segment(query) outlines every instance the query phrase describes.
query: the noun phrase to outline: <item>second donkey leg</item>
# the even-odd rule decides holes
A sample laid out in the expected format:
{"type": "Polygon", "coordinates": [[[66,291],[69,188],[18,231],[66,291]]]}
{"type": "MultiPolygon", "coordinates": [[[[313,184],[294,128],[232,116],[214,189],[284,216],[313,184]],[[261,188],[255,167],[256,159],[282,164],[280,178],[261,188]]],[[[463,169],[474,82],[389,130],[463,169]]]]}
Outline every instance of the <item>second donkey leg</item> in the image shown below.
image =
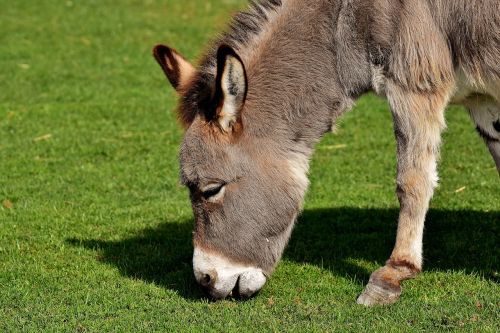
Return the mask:
{"type": "Polygon", "coordinates": [[[451,89],[444,90],[439,93],[421,93],[407,92],[394,85],[388,89],[388,99],[393,112],[394,124],[397,147],[398,166],[397,175],[397,194],[400,204],[400,212],[395,246],[391,255],[385,266],[372,273],[369,282],[364,291],[359,297],[357,302],[364,305],[389,304],[395,302],[401,294],[401,282],[416,276],[422,270],[422,242],[425,217],[428,209],[429,203],[438,180],[436,168],[440,142],[441,133],[445,126],[444,112],[451,89]]]}

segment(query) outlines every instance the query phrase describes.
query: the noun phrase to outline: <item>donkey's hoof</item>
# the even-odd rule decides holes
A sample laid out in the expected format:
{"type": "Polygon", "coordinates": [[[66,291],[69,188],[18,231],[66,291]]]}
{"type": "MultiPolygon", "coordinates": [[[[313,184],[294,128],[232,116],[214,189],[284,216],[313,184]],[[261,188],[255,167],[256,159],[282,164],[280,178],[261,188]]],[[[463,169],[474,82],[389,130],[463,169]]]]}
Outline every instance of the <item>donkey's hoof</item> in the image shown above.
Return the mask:
{"type": "Polygon", "coordinates": [[[372,282],[369,282],[362,294],[357,298],[357,303],[365,306],[386,305],[395,303],[399,298],[401,294],[401,286],[392,285],[380,286],[372,282]]]}

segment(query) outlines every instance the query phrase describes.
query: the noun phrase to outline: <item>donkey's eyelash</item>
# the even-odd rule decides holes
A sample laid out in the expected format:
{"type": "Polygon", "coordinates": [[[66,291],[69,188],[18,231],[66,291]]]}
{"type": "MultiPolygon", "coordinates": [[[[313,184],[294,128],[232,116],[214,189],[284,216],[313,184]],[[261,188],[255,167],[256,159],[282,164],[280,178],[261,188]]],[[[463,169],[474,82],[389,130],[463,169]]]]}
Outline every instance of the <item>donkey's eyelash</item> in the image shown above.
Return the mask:
{"type": "Polygon", "coordinates": [[[203,190],[208,190],[213,187],[217,187],[222,185],[226,185],[230,182],[229,179],[218,178],[218,177],[213,176],[211,177],[200,177],[199,181],[197,184],[200,190],[205,191],[203,190]]]}
{"type": "Polygon", "coordinates": [[[202,196],[206,199],[208,199],[220,193],[220,192],[224,186],[225,185],[220,185],[216,187],[211,187],[202,191],[202,196]]]}
{"type": "Polygon", "coordinates": [[[226,182],[217,180],[218,181],[213,181],[203,186],[200,186],[200,190],[203,192],[208,191],[212,189],[218,188],[227,184],[226,182]]]}
{"type": "Polygon", "coordinates": [[[205,185],[199,187],[201,193],[205,193],[212,192],[218,190],[219,192],[221,188],[227,185],[227,182],[220,180],[213,180],[205,185]]]}

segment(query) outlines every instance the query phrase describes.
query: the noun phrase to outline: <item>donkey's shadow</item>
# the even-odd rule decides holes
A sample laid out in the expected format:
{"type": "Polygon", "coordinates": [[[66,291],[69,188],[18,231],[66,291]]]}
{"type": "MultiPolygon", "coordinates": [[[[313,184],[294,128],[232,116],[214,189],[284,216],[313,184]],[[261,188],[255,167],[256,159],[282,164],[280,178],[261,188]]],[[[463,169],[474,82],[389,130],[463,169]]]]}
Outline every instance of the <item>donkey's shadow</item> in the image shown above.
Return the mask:
{"type": "MultiPolygon", "coordinates": [[[[354,263],[358,259],[382,265],[390,253],[394,244],[398,211],[394,209],[335,208],[327,209],[306,210],[300,217],[284,256],[289,261],[319,265],[337,275],[358,279],[361,283],[365,283],[371,273],[354,263]]],[[[193,278],[191,265],[192,247],[191,243],[192,223],[187,222],[162,222],[157,227],[145,229],[135,236],[118,241],[72,239],[67,240],[72,245],[94,250],[98,253],[98,261],[117,267],[123,275],[153,283],[175,291],[186,299],[199,299],[202,295],[193,278]]],[[[496,250],[500,240],[500,212],[451,211],[431,209],[428,214],[424,239],[425,263],[425,270],[461,270],[467,273],[478,273],[486,278],[498,281],[499,256],[496,250]]]]}

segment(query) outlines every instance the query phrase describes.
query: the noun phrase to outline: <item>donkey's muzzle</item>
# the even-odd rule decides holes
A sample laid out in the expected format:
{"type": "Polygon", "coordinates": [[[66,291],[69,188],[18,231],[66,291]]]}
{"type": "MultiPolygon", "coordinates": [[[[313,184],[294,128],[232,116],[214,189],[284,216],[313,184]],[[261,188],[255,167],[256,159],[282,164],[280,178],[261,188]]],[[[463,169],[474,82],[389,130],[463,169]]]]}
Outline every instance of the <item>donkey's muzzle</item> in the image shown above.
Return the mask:
{"type": "Polygon", "coordinates": [[[195,278],[202,288],[205,293],[211,298],[216,300],[225,298],[230,295],[235,297],[244,298],[249,298],[261,289],[266,282],[266,278],[261,269],[244,265],[232,263],[230,260],[218,255],[207,252],[195,247],[193,258],[193,266],[195,278]]]}

